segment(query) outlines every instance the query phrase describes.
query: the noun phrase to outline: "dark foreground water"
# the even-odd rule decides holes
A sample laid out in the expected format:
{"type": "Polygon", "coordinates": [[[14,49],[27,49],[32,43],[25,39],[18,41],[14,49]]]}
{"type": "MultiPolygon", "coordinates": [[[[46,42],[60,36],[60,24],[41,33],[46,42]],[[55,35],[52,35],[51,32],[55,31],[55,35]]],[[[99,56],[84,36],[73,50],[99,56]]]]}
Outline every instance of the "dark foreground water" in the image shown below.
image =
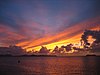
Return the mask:
{"type": "Polygon", "coordinates": [[[100,57],[94,57],[96,56],[92,57],[93,56],[89,57],[0,57],[0,75],[100,75],[100,57]],[[18,63],[18,60],[20,60],[20,63],[18,63]]]}

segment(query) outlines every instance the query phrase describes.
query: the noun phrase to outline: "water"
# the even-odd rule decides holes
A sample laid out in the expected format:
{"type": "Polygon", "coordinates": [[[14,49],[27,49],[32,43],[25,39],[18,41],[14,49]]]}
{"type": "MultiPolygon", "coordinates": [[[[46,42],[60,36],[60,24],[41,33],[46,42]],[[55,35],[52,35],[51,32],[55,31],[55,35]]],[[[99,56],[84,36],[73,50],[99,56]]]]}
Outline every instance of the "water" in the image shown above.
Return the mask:
{"type": "Polygon", "coordinates": [[[100,57],[94,57],[90,56],[92,57],[0,57],[0,75],[100,75],[100,57]],[[18,60],[20,60],[20,63],[18,63],[18,60]]]}

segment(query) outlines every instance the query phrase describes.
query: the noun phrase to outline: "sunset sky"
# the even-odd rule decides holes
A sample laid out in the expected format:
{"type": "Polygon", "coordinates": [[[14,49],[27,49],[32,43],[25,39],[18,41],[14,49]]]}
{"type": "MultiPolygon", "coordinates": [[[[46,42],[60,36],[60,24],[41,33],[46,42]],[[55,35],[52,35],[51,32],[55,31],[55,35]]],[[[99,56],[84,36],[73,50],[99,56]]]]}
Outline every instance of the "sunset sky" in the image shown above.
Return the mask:
{"type": "Polygon", "coordinates": [[[46,48],[53,49],[56,45],[60,46],[62,45],[66,45],[69,43],[77,44],[80,40],[82,34],[85,29],[94,29],[99,30],[100,28],[100,0],[0,0],[0,44],[1,48],[3,46],[15,45],[20,46],[25,49],[30,50],[34,49],[35,50],[39,50],[42,45],[48,47],[46,48]]]}

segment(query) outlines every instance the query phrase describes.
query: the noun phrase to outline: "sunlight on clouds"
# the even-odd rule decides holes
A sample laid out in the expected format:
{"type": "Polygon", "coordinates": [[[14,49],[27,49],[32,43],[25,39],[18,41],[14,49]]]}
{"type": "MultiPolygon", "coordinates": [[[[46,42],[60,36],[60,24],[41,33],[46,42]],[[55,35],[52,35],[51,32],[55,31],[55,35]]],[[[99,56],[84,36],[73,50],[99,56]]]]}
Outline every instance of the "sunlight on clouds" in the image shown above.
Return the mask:
{"type": "Polygon", "coordinates": [[[21,46],[25,49],[30,50],[34,49],[32,50],[37,50],[38,51],[41,47],[42,45],[47,47],[47,48],[52,50],[52,48],[53,50],[55,46],[59,46],[59,47],[63,45],[68,45],[66,44],[71,43],[75,44],[76,42],[76,44],[80,42],[80,39],[82,34],[85,29],[93,29],[97,30],[99,25],[98,21],[99,23],[99,19],[100,17],[95,18],[91,19],[90,19],[83,22],[81,22],[78,24],[74,25],[71,27],[67,28],[61,32],[60,32],[53,36],[43,36],[45,37],[32,41],[31,39],[31,42],[28,42],[28,41],[24,43],[19,43],[16,45],[21,46]]]}

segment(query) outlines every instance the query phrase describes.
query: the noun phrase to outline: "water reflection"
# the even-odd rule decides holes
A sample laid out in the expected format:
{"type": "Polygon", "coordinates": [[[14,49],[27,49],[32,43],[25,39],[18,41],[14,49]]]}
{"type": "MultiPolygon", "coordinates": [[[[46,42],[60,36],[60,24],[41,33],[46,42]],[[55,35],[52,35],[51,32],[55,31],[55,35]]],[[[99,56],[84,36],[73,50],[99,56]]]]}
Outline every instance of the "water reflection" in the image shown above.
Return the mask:
{"type": "Polygon", "coordinates": [[[0,73],[2,73],[4,74],[1,74],[0,75],[1,75],[5,74],[3,75],[99,75],[100,73],[99,74],[100,70],[99,67],[100,67],[99,63],[100,61],[100,57],[26,57],[22,58],[9,58],[8,60],[4,60],[7,58],[2,58],[0,61],[1,65],[0,66],[0,73]],[[17,60],[20,60],[21,61],[18,65],[17,60]]]}

